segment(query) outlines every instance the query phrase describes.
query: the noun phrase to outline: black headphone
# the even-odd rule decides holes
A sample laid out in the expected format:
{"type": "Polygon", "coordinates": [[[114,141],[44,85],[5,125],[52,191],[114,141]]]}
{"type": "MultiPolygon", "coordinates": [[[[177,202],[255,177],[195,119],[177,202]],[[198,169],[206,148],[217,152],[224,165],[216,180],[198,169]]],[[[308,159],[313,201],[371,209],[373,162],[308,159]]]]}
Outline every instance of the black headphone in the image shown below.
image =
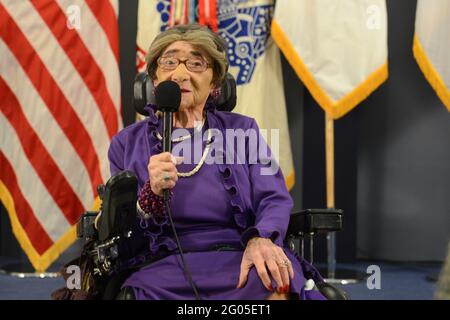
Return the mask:
{"type": "MultiPolygon", "coordinates": [[[[137,112],[142,115],[147,116],[149,115],[145,108],[148,105],[156,105],[153,82],[147,72],[141,72],[136,75],[133,88],[134,93],[133,102],[134,107],[137,112]]],[[[210,97],[207,99],[215,104],[216,110],[223,111],[232,111],[236,105],[237,98],[236,93],[236,83],[234,77],[229,73],[227,73],[220,87],[219,96],[215,98],[210,97]]]]}

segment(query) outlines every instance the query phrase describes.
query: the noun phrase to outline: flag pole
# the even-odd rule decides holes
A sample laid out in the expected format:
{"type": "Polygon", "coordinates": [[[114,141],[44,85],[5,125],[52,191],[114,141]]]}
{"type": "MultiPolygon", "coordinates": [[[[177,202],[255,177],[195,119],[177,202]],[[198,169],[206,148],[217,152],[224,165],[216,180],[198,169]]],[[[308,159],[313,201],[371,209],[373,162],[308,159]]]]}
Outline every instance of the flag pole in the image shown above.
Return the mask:
{"type": "MultiPolygon", "coordinates": [[[[326,172],[326,200],[327,208],[335,208],[335,185],[334,162],[334,121],[326,111],[325,113],[325,140],[326,172]]],[[[336,243],[335,232],[327,232],[327,254],[328,278],[333,279],[335,278],[336,260],[336,243]]]]}
{"type": "MultiPolygon", "coordinates": [[[[325,136],[326,170],[326,204],[328,209],[335,209],[335,176],[334,153],[334,120],[325,112],[325,136]]],[[[336,231],[327,232],[327,277],[326,281],[330,283],[336,283],[343,284],[356,283],[363,279],[365,276],[357,271],[341,269],[336,270],[336,231]]]]}

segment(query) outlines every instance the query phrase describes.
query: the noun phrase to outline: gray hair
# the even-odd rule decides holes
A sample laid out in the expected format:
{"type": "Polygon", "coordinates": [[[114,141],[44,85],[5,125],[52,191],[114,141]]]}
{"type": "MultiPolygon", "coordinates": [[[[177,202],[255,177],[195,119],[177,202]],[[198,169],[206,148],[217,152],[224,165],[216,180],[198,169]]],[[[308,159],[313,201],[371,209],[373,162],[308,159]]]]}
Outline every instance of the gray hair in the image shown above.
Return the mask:
{"type": "Polygon", "coordinates": [[[167,30],[161,33],[155,38],[150,46],[146,59],[148,73],[151,79],[156,79],[157,60],[167,47],[174,42],[179,41],[186,41],[196,48],[202,50],[212,59],[213,77],[212,82],[217,88],[222,83],[228,70],[228,63],[226,53],[226,43],[221,37],[210,30],[207,27],[194,24],[188,25],[178,25],[167,30]]]}

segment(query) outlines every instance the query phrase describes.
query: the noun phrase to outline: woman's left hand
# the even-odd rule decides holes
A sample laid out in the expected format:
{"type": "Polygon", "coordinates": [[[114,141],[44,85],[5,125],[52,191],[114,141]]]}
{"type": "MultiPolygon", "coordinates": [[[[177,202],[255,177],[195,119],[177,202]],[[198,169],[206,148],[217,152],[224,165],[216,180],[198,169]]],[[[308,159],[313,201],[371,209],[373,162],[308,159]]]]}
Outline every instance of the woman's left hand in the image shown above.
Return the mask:
{"type": "Polygon", "coordinates": [[[294,275],[292,264],[285,254],[282,248],[275,244],[269,238],[254,237],[248,241],[241,264],[239,282],[236,288],[242,288],[246,283],[250,269],[255,266],[258,274],[265,287],[271,292],[273,291],[270,276],[274,279],[277,285],[277,291],[280,293],[287,293],[289,290],[290,279],[293,279],[294,275]]]}

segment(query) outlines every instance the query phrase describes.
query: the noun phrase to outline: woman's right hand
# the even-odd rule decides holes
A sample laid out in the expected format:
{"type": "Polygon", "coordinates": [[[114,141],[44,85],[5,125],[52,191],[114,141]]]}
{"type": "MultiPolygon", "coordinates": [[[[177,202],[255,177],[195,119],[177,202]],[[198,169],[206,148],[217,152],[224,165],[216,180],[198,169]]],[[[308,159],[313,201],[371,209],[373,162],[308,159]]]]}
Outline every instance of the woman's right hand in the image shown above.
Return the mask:
{"type": "Polygon", "coordinates": [[[178,179],[176,165],[176,161],[179,160],[174,158],[169,152],[165,152],[160,154],[151,156],[148,165],[148,171],[150,180],[150,184],[152,192],[159,196],[163,196],[163,190],[167,189],[171,189],[175,186],[178,179]]]}

